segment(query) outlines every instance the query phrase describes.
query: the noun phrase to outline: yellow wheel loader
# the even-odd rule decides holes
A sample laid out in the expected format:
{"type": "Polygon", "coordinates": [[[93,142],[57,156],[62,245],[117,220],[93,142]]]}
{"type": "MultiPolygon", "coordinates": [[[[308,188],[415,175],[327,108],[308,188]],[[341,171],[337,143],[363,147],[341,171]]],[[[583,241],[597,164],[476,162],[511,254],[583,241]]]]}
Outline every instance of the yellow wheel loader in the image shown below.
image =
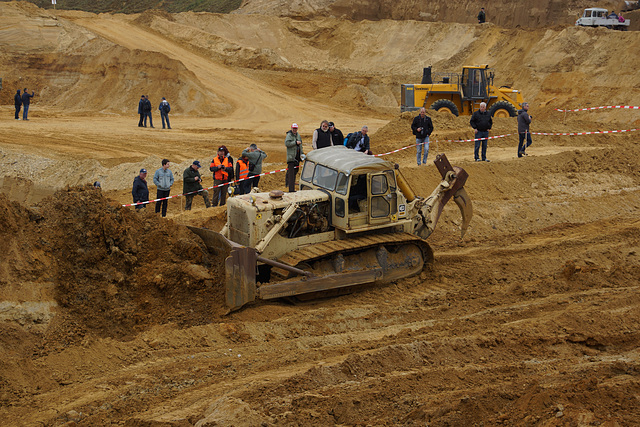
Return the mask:
{"type": "Polygon", "coordinates": [[[433,261],[433,252],[425,240],[433,232],[444,206],[452,196],[462,213],[462,236],[466,230],[472,215],[472,206],[464,187],[468,174],[460,167],[452,167],[444,155],[438,155],[434,162],[443,179],[428,198],[415,195],[396,165],[382,158],[370,156],[342,146],[333,146],[310,152],[304,163],[300,179],[300,192],[287,193],[277,190],[233,197],[227,201],[227,223],[219,234],[207,229],[191,227],[203,240],[210,251],[225,257],[226,304],[232,310],[258,299],[270,299],[293,296],[334,294],[364,284],[388,282],[420,273],[427,264],[433,261]]]}
{"type": "Polygon", "coordinates": [[[504,86],[498,88],[493,85],[495,73],[486,65],[478,66],[464,66],[461,74],[451,73],[437,73],[432,76],[431,67],[424,68],[422,84],[401,84],[401,111],[415,111],[423,107],[451,113],[456,116],[463,115],[470,115],[480,108],[480,103],[485,102],[488,110],[493,117],[516,117],[518,109],[524,101],[521,92],[504,86]]]}

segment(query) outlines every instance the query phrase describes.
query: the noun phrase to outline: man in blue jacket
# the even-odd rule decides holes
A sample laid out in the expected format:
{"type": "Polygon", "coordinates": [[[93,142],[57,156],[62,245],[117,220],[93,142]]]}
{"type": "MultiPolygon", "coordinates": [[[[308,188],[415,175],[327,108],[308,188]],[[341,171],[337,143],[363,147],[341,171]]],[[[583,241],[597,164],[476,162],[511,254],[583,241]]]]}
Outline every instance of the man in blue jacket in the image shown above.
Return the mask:
{"type": "Polygon", "coordinates": [[[14,97],[15,107],[15,118],[16,120],[20,120],[19,115],[21,108],[22,104],[21,91],[17,89],[17,93],[14,97]]]}
{"type": "MultiPolygon", "coordinates": [[[[147,184],[146,179],[147,174],[147,170],[143,168],[140,171],[139,175],[135,177],[133,184],[132,190],[133,202],[136,203],[147,202],[149,199],[149,193],[147,184]]],[[[146,207],[146,204],[139,204],[134,207],[138,210],[146,207]]]]}
{"type": "Polygon", "coordinates": [[[162,124],[162,128],[165,129],[165,119],[166,121],[166,126],[168,129],[172,129],[171,128],[168,115],[171,109],[169,104],[165,97],[162,97],[162,100],[159,106],[160,115],[161,115],[162,124]]]}
{"type": "Polygon", "coordinates": [[[27,93],[27,88],[24,88],[22,96],[23,114],[23,120],[28,120],[28,113],[30,102],[30,98],[34,96],[34,92],[32,91],[31,95],[27,93]]]}
{"type": "Polygon", "coordinates": [[[162,208],[162,217],[166,217],[168,202],[167,198],[170,194],[170,189],[174,182],[174,177],[172,171],[169,169],[170,163],[168,159],[162,159],[162,167],[156,170],[153,179],[154,184],[157,186],[157,199],[166,198],[163,200],[156,202],[155,212],[159,213],[162,208]]]}

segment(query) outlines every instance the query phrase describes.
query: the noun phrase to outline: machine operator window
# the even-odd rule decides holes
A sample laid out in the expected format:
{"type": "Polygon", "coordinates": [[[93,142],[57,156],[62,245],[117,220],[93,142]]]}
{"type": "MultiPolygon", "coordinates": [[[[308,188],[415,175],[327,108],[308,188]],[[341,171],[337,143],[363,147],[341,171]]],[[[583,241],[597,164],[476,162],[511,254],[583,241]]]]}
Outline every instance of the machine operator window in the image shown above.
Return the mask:
{"type": "Polygon", "coordinates": [[[321,187],[331,191],[335,190],[338,173],[336,170],[327,167],[322,165],[317,165],[313,177],[313,184],[321,187]]]}
{"type": "Polygon", "coordinates": [[[302,180],[307,182],[311,182],[316,164],[313,162],[309,161],[305,161],[301,177],[302,180]]]}
{"type": "Polygon", "coordinates": [[[348,188],[349,176],[341,172],[338,176],[336,190],[336,192],[342,195],[346,195],[348,188]]]}
{"type": "Polygon", "coordinates": [[[375,195],[384,194],[388,191],[387,179],[385,175],[374,175],[371,180],[371,194],[375,195]]]}
{"type": "Polygon", "coordinates": [[[391,192],[396,190],[396,186],[395,175],[393,171],[389,170],[387,171],[385,171],[391,192]]]}

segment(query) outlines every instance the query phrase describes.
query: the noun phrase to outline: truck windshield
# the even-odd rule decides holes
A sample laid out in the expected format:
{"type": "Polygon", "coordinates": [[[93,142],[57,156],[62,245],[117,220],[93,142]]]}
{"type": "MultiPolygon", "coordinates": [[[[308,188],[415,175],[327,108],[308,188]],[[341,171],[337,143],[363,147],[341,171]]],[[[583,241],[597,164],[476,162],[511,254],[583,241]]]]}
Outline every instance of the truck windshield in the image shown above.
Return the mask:
{"type": "MultiPolygon", "coordinates": [[[[331,191],[334,191],[338,174],[339,173],[335,170],[322,165],[316,165],[315,172],[313,176],[313,184],[331,191]]],[[[305,168],[306,171],[306,165],[305,168]]]]}

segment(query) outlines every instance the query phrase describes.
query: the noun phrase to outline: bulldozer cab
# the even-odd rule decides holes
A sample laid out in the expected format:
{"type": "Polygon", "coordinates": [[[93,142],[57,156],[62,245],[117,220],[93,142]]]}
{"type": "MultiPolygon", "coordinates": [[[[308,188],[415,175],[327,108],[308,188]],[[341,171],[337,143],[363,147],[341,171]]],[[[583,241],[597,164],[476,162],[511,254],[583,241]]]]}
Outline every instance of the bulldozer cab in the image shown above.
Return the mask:
{"type": "Polygon", "coordinates": [[[488,84],[486,72],[486,68],[463,67],[462,81],[463,97],[469,100],[488,100],[488,84]]]}
{"type": "Polygon", "coordinates": [[[339,146],[312,151],[307,157],[301,178],[301,189],[321,188],[331,194],[333,203],[332,225],[347,232],[356,231],[373,225],[382,226],[391,224],[397,220],[398,202],[397,186],[392,163],[382,159],[367,155],[339,146]],[[328,174],[327,170],[333,171],[330,186],[322,177],[328,174]]]}

